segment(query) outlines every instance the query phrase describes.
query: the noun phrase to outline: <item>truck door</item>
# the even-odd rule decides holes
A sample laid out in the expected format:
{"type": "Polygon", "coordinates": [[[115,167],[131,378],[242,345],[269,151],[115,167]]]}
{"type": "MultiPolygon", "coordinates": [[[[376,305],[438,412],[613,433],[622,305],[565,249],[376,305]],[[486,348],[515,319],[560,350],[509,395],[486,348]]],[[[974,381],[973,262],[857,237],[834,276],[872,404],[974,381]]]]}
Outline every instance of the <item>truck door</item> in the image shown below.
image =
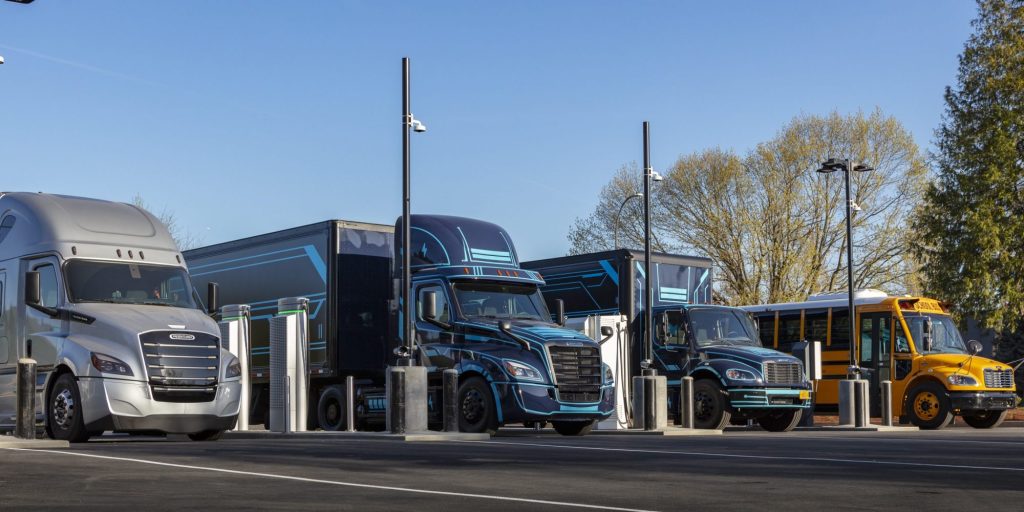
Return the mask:
{"type": "Polygon", "coordinates": [[[431,365],[441,370],[455,367],[455,362],[452,356],[452,333],[444,331],[439,327],[423,319],[422,302],[422,295],[429,290],[435,292],[438,320],[447,323],[451,322],[451,306],[444,287],[439,283],[430,282],[417,286],[416,291],[417,302],[416,307],[417,318],[415,324],[417,342],[431,365]]]}
{"type": "Polygon", "coordinates": [[[861,326],[860,347],[860,365],[863,370],[863,377],[869,381],[870,393],[870,415],[875,416],[881,415],[881,381],[886,380],[891,380],[891,335],[892,317],[890,312],[862,313],[860,319],[861,326]]]}
{"type": "MultiPolygon", "coordinates": [[[[53,318],[42,312],[24,305],[24,292],[19,300],[24,311],[24,319],[20,331],[18,353],[19,357],[31,357],[36,360],[40,374],[51,371],[56,362],[57,356],[62,344],[62,334],[67,329],[60,318],[53,318]]],[[[52,308],[64,307],[64,299],[58,260],[54,257],[46,257],[22,261],[23,272],[34,271],[39,273],[42,305],[52,308]]]]}

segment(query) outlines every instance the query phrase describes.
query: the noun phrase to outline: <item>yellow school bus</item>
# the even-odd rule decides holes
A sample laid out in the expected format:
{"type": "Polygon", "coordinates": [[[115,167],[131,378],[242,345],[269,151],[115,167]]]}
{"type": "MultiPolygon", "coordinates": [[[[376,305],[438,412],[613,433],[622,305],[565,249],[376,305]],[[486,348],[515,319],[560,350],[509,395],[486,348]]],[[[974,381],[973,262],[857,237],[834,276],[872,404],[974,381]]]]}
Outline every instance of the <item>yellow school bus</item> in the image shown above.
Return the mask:
{"type": "MultiPolygon", "coordinates": [[[[855,293],[856,323],[855,356],[863,377],[870,381],[872,416],[879,416],[881,381],[891,380],[893,414],[923,429],[940,429],[952,423],[957,414],[968,424],[977,428],[991,428],[999,425],[1017,402],[1012,368],[1005,364],[976,355],[982,346],[976,341],[965,343],[943,303],[930,298],[906,296],[890,296],[878,290],[860,290],[855,293]]],[[[838,382],[845,378],[850,362],[850,319],[847,293],[812,295],[806,302],[759,305],[742,307],[755,317],[763,345],[788,353],[797,341],[820,341],[822,346],[823,379],[817,383],[816,406],[819,410],[834,410],[838,403],[838,382]]]]}

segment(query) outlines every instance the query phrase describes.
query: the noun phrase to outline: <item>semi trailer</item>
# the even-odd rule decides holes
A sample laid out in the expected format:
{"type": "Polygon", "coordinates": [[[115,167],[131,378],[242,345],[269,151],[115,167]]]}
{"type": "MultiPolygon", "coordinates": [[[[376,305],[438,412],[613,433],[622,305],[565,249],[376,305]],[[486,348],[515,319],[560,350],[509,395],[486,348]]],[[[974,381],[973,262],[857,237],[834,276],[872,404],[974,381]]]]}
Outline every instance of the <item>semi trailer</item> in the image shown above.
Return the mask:
{"type": "Polygon", "coordinates": [[[234,425],[239,410],[240,368],[238,360],[220,347],[218,325],[202,311],[181,254],[165,226],[151,214],[133,205],[76,197],[36,193],[0,193],[0,429],[13,428],[15,413],[15,376],[19,358],[33,358],[37,364],[36,415],[50,437],[79,443],[105,431],[185,433],[196,440],[212,440],[234,425]]]}
{"type": "Polygon", "coordinates": [[[623,249],[525,262],[522,267],[540,273],[545,281],[541,289],[549,305],[561,300],[570,325],[600,341],[605,362],[612,368],[619,407],[613,421],[602,423],[600,428],[628,428],[631,423],[632,378],[648,367],[668,378],[669,388],[667,399],[670,417],[679,418],[679,385],[683,376],[694,378],[694,414],[696,428],[720,429],[729,424],[755,420],[768,431],[788,431],[796,426],[804,410],[810,406],[810,385],[798,358],[761,346],[759,335],[750,315],[740,309],[712,304],[712,261],[704,258],[657,253],[652,254],[653,311],[655,328],[650,361],[643,361],[644,317],[649,312],[644,302],[645,265],[643,252],[623,249]]]}
{"type": "MultiPolygon", "coordinates": [[[[459,217],[413,214],[411,224],[412,296],[415,302],[414,337],[416,362],[428,368],[428,422],[433,426],[441,425],[442,371],[453,368],[459,372],[457,399],[460,431],[493,432],[502,425],[550,423],[563,435],[581,435],[589,431],[594,421],[608,418],[615,407],[610,367],[602,366],[599,347],[593,340],[554,321],[539,290],[544,280],[535,272],[522,269],[508,232],[495,224],[459,217]]],[[[403,338],[399,288],[401,240],[394,235],[401,232],[401,218],[396,226],[331,220],[184,252],[196,285],[218,282],[224,303],[248,304],[251,308],[251,342],[252,422],[266,418],[269,402],[269,323],[281,298],[298,296],[309,298],[308,393],[309,426],[333,431],[347,428],[345,377],[354,377],[355,421],[360,429],[383,428],[387,403],[384,388],[386,367],[394,363],[403,338]]]]}

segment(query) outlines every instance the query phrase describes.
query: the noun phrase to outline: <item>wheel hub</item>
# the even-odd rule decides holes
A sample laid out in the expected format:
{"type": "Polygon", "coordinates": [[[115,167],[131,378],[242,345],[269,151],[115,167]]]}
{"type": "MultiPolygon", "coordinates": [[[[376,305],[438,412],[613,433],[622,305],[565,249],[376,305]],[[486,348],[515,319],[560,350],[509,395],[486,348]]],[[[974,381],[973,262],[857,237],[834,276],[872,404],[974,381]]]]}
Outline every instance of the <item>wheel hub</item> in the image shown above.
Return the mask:
{"type": "Polygon", "coordinates": [[[73,424],[76,405],[70,389],[63,389],[61,392],[55,395],[53,403],[53,417],[54,421],[61,429],[66,430],[71,428],[73,424]]]}
{"type": "Polygon", "coordinates": [[[465,394],[462,403],[462,413],[464,418],[468,421],[472,423],[479,421],[484,415],[485,407],[483,398],[478,390],[472,389],[465,394]]]}
{"type": "Polygon", "coordinates": [[[705,419],[709,417],[713,411],[714,407],[711,397],[702,391],[695,394],[695,399],[694,416],[698,419],[705,419]]]}
{"type": "Polygon", "coordinates": [[[928,392],[923,392],[918,395],[915,401],[915,412],[919,418],[926,420],[934,419],[939,413],[940,406],[938,398],[934,393],[928,392]]]}

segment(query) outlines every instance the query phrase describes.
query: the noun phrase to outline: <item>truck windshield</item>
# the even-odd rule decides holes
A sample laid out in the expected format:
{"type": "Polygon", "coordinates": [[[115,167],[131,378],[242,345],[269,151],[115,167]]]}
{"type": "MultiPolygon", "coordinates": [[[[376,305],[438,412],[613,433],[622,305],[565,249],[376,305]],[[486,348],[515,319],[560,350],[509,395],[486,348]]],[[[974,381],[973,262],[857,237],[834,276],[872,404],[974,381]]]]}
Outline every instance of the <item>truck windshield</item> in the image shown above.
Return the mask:
{"type": "Polygon", "coordinates": [[[910,315],[904,314],[913,341],[918,351],[923,354],[951,353],[956,354],[967,354],[968,351],[960,334],[951,318],[947,316],[934,314],[910,315]],[[932,319],[932,351],[925,352],[923,348],[923,327],[927,317],[932,319]]]}
{"type": "Polygon", "coordinates": [[[732,345],[761,346],[754,327],[746,312],[736,309],[720,307],[700,307],[687,309],[691,331],[698,347],[706,347],[714,345],[732,345]]]}
{"type": "Polygon", "coordinates": [[[186,271],[180,267],[79,260],[70,260],[65,267],[70,302],[99,302],[125,304],[142,304],[189,308],[197,308],[192,292],[192,286],[186,271]]]}
{"type": "Polygon", "coordinates": [[[550,322],[551,318],[537,286],[529,284],[488,283],[469,282],[454,284],[455,296],[462,314],[468,318],[476,317],[506,319],[526,319],[550,322]]]}

